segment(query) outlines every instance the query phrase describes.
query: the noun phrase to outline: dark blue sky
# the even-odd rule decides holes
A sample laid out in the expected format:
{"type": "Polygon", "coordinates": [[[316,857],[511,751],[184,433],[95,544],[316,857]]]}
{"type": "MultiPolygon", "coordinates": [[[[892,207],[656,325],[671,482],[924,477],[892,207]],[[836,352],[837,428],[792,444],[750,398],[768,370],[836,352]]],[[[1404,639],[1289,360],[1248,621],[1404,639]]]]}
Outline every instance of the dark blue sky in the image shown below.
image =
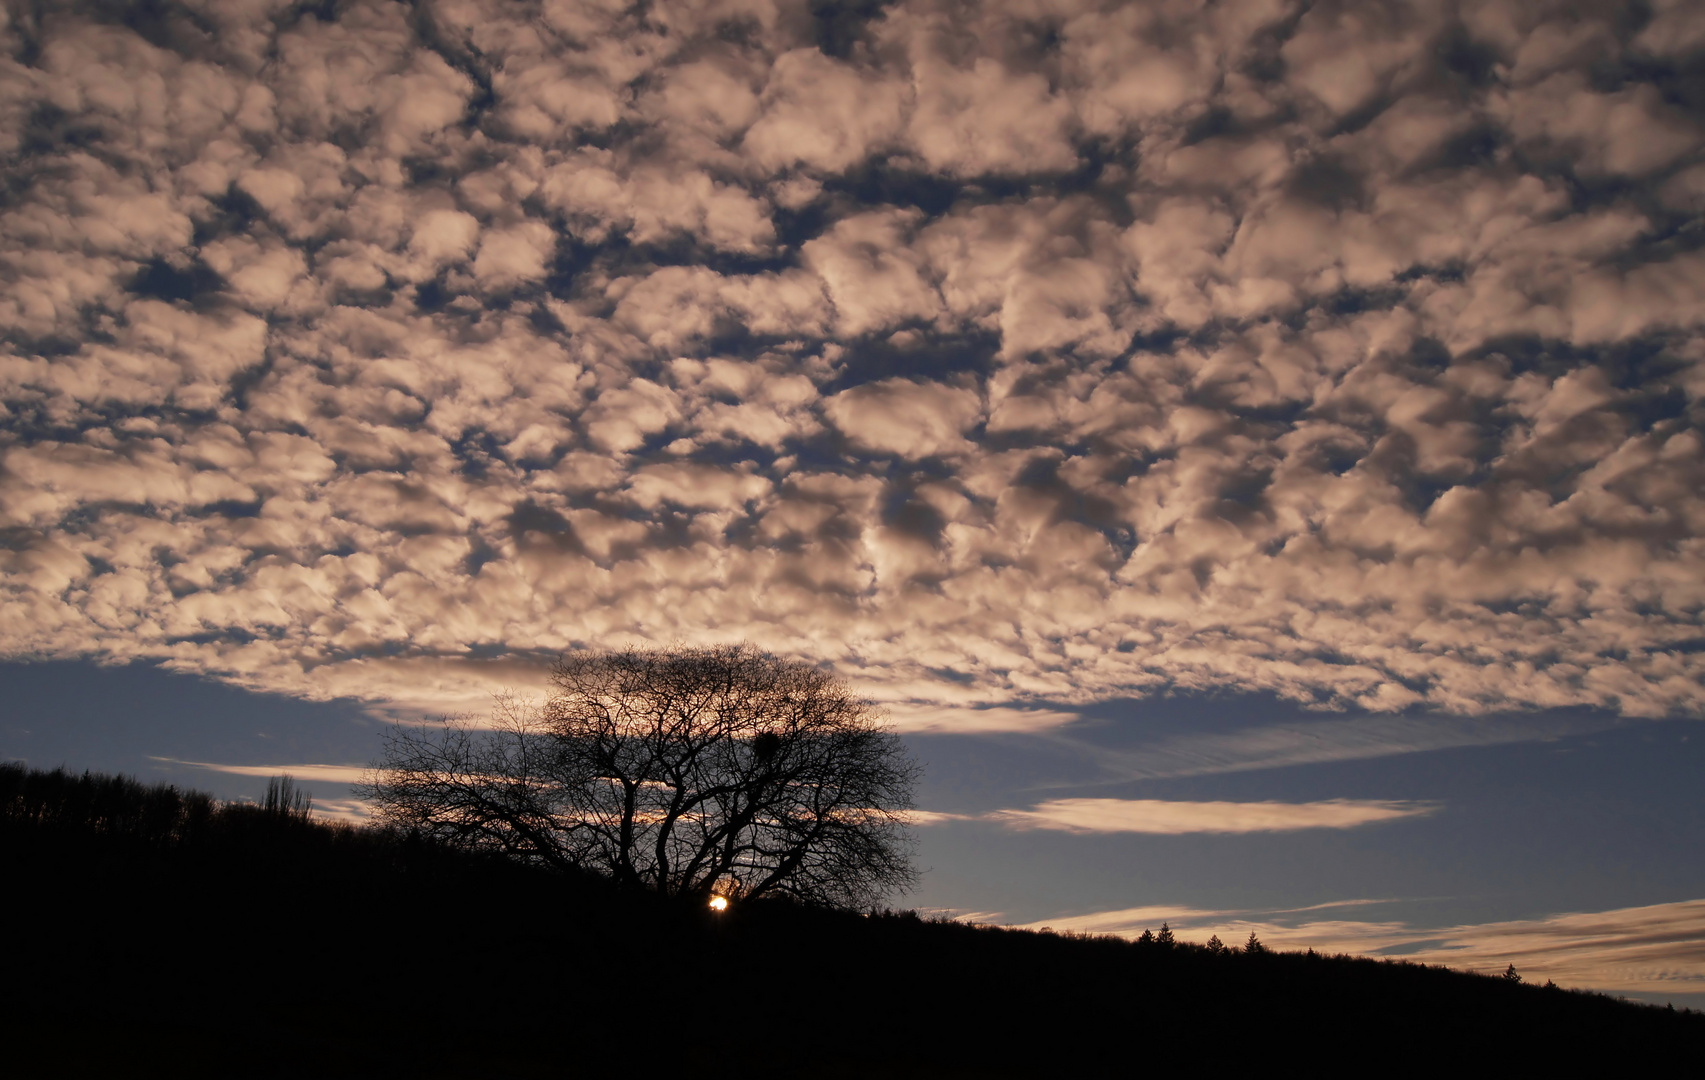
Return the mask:
{"type": "MultiPolygon", "coordinates": [[[[1243,936],[1253,926],[1276,943],[1364,949],[1390,955],[1417,955],[1415,943],[1467,952],[1501,948],[1536,972],[1557,961],[1520,955],[1532,941],[1485,941],[1485,925],[1518,921],[1542,926],[1549,915],[1675,905],[1705,894],[1705,809],[1697,795],[1705,749],[1695,720],[1632,722],[1585,711],[1532,714],[1521,719],[1537,736],[1519,741],[1463,743],[1498,724],[1466,726],[1449,718],[1404,718],[1406,736],[1436,725],[1444,748],[1382,753],[1362,742],[1351,759],[1131,779],[1131,774],[1225,767],[1228,754],[1204,764],[1213,738],[1283,730],[1320,734],[1309,743],[1317,757],[1342,753],[1342,727],[1390,725],[1394,718],[1314,713],[1253,694],[1109,702],[1084,720],[1042,734],[910,735],[907,746],[927,766],[918,805],[939,814],[966,815],[918,828],[921,888],[902,902],[1004,923],[1051,924],[1100,911],[1111,929],[1124,917],[1155,925],[1166,918],[1192,938],[1243,936]],[[1353,827],[1171,835],[1019,829],[981,815],[1071,796],[1186,803],[1306,804],[1333,799],[1408,803],[1430,807],[1425,814],[1353,827]]],[[[235,774],[204,766],[266,766],[312,776],[302,765],[360,766],[378,758],[385,719],[353,701],[318,703],[240,690],[146,665],[100,667],[79,661],[0,665],[0,755],[36,766],[118,771],[238,798],[258,797],[272,769],[235,774]]],[[[327,810],[347,810],[351,792],[334,778],[304,781],[327,810]]],[[[1652,999],[1705,1003],[1705,995],[1683,986],[1644,994],[1652,999]]],[[[1690,910],[1663,933],[1686,935],[1699,917],[1690,910]]]]}

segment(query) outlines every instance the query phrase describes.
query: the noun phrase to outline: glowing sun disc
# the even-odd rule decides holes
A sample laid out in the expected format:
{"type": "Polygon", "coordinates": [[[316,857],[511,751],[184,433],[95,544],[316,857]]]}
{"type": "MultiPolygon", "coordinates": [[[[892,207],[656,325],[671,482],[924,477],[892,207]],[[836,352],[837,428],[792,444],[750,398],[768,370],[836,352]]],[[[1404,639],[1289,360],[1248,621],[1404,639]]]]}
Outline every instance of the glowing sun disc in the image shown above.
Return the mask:
{"type": "Polygon", "coordinates": [[[712,896],[709,902],[710,908],[714,911],[720,912],[725,910],[728,906],[728,899],[722,896],[712,896]]]}

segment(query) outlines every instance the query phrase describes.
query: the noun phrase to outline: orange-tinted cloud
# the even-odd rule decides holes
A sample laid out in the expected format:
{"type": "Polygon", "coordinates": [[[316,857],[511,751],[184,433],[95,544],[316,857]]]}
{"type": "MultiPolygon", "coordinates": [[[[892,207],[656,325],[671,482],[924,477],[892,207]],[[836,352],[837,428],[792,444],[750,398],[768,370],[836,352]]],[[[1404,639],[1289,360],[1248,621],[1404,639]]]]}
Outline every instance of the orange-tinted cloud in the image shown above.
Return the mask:
{"type": "Polygon", "coordinates": [[[919,811],[913,814],[914,824],[929,825],[958,820],[990,821],[1019,831],[1046,830],[1083,834],[1134,833],[1173,835],[1196,833],[1222,834],[1291,831],[1322,828],[1344,829],[1430,814],[1437,805],[1413,801],[1332,799],[1305,803],[1153,800],[1105,798],[1064,798],[1049,800],[1026,809],[1003,809],[972,815],[919,811]]]}
{"type": "Polygon", "coordinates": [[[1431,804],[1399,801],[1334,799],[1307,803],[1206,801],[1202,802],[1103,798],[1067,798],[1046,801],[1031,808],[996,811],[988,816],[1010,828],[1024,830],[1042,829],[1082,833],[1112,833],[1127,832],[1161,834],[1278,832],[1320,828],[1341,829],[1423,815],[1435,809],[1431,804]]]}

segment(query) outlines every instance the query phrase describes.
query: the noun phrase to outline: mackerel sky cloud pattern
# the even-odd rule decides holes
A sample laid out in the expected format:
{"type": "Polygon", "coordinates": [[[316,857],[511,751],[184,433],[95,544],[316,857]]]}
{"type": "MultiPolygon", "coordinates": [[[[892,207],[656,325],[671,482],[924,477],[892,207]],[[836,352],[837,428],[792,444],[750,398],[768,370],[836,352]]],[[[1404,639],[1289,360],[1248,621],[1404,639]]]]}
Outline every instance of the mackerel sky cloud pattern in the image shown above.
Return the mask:
{"type": "Polygon", "coordinates": [[[921,707],[1082,702],[1180,687],[1263,691],[1324,705],[1465,712],[1585,704],[1637,715],[1696,713],[1705,702],[1705,343],[1704,9],[1680,0],[1652,3],[1649,17],[1582,3],[906,3],[820,18],[803,2],[287,4],[190,0],[116,22],[105,5],[15,6],[0,18],[0,581],[0,650],[9,656],[149,658],[261,688],[436,706],[472,703],[578,644],[737,640],[832,663],[879,699],[921,707]]]}

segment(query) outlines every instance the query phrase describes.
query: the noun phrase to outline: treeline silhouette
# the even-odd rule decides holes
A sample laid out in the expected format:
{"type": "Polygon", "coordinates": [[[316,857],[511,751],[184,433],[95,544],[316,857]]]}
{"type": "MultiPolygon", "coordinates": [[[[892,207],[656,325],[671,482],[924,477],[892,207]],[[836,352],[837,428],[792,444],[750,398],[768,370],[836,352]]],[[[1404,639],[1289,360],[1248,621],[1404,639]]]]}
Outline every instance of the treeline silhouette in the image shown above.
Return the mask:
{"type": "Polygon", "coordinates": [[[1607,1059],[1630,1071],[1705,1049],[1705,1016],[1409,963],[1272,951],[1252,938],[1241,947],[1173,941],[1170,929],[1141,941],[973,926],[890,911],[859,914],[758,901],[715,915],[697,905],[446,847],[411,834],[313,820],[306,796],[280,779],[261,804],[242,804],[118,777],[0,767],[0,872],[13,916],[0,981],[0,1071],[9,1076],[546,1077],[610,1070],[822,1077],[1117,1076],[1180,1069],[1208,1075],[1229,1067],[1302,1068],[1312,1074],[1459,1071],[1470,1061],[1506,1062],[1518,1071],[1607,1059]]]}

